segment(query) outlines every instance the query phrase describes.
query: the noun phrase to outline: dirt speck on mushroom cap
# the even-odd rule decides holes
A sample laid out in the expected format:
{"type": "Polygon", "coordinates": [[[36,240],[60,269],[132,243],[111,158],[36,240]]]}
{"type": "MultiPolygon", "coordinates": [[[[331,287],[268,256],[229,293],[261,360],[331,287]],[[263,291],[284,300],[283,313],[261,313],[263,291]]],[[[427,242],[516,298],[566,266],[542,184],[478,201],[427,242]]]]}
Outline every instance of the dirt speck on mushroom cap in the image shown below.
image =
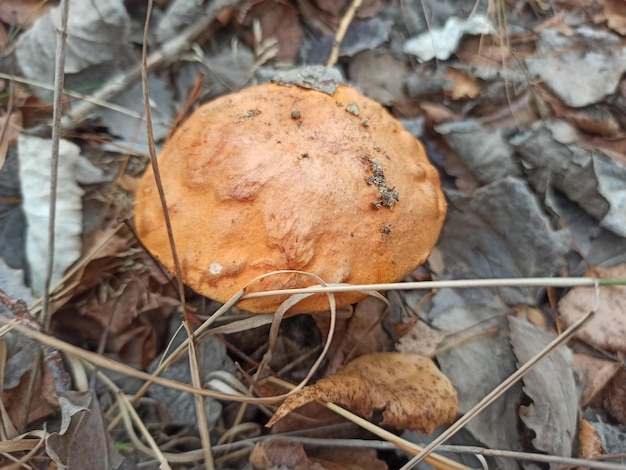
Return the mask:
{"type": "MultiPolygon", "coordinates": [[[[422,145],[379,105],[351,87],[341,84],[333,96],[300,87],[265,83],[202,105],[175,133],[158,158],[185,284],[208,297],[225,302],[255,276],[282,269],[310,271],[329,283],[372,283],[397,281],[424,262],[437,239],[446,213],[437,172],[428,161],[422,145]],[[372,162],[384,177],[384,187],[398,195],[393,205],[376,208],[373,202],[381,200],[380,185],[367,183],[376,177],[372,162]],[[358,117],[336,105],[336,101],[358,105],[358,117]],[[381,226],[393,227],[393,235],[381,240],[381,226]],[[299,109],[299,120],[293,120],[293,109],[299,109]]],[[[145,172],[136,199],[136,224],[139,237],[167,268],[173,271],[173,263],[152,171],[145,172]]],[[[311,286],[311,279],[295,274],[272,276],[254,286],[252,290],[311,286]]],[[[242,302],[241,307],[254,312],[272,312],[284,298],[270,297],[242,302]]],[[[304,301],[291,310],[303,312],[327,310],[327,297],[319,294],[304,301]]],[[[364,296],[356,292],[337,295],[338,305],[351,304],[364,296]]]]}

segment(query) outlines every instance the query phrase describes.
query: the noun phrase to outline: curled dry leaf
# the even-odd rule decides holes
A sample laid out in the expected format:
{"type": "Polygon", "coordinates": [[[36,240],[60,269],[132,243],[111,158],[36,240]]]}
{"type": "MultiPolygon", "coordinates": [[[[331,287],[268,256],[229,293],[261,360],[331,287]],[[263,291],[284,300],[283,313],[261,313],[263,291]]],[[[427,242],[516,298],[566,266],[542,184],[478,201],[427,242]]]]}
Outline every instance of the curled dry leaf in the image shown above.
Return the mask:
{"type": "Polygon", "coordinates": [[[578,437],[579,441],[578,457],[584,459],[589,459],[596,458],[603,454],[602,442],[599,434],[590,422],[584,419],[581,419],[579,425],[578,437]]]}
{"type": "Polygon", "coordinates": [[[321,380],[286,399],[266,425],[270,427],[287,414],[305,404],[318,399],[343,405],[359,415],[371,416],[376,409],[384,409],[382,425],[403,429],[417,430],[430,434],[438,427],[453,421],[457,411],[458,403],[456,391],[446,376],[442,374],[432,361],[428,358],[416,355],[390,352],[364,355],[351,362],[335,375],[321,380]]]}
{"type": "MultiPolygon", "coordinates": [[[[596,313],[576,334],[578,338],[599,349],[626,352],[626,317],[623,313],[626,309],[626,287],[622,286],[604,287],[597,295],[595,287],[580,287],[573,289],[560,301],[558,306],[561,319],[565,327],[568,327],[588,312],[595,309],[596,313]]],[[[622,279],[626,278],[626,265],[621,265],[609,269],[595,268],[594,277],[622,279]]]]}

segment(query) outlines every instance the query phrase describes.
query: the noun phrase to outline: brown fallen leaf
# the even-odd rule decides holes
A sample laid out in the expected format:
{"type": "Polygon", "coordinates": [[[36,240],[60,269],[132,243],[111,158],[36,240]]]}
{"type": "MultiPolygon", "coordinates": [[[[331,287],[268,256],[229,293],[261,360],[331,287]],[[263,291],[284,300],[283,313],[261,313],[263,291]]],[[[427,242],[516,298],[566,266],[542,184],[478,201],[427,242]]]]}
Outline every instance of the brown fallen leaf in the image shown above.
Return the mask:
{"type": "Polygon", "coordinates": [[[395,349],[401,352],[417,354],[432,358],[436,353],[437,349],[447,336],[447,333],[436,330],[423,321],[418,319],[407,332],[400,337],[395,349]]]}
{"type": "Polygon", "coordinates": [[[572,367],[576,374],[582,388],[582,395],[580,401],[581,406],[588,406],[592,399],[598,395],[622,367],[622,360],[612,360],[583,353],[575,353],[572,362],[572,367]]]}
{"type": "MultiPolygon", "coordinates": [[[[368,297],[355,304],[351,317],[344,319],[338,319],[334,337],[341,337],[343,340],[332,342],[329,354],[330,359],[324,375],[332,375],[353,358],[375,352],[389,351],[393,349],[393,341],[384,329],[382,325],[386,312],[386,304],[373,297],[368,297]]],[[[330,316],[322,314],[313,316],[326,342],[326,335],[329,330],[330,316]]]]}
{"type": "Polygon", "coordinates": [[[378,459],[374,449],[356,449],[342,448],[320,449],[307,447],[306,450],[301,444],[276,440],[256,444],[249,458],[249,462],[257,469],[285,467],[296,470],[384,470],[388,468],[384,462],[378,459]]]}
{"type": "Polygon", "coordinates": [[[603,401],[604,409],[617,421],[621,424],[626,424],[626,368],[622,368],[616,375],[608,386],[604,391],[604,397],[603,401]]]}
{"type": "MultiPolygon", "coordinates": [[[[559,313],[564,327],[568,327],[591,310],[596,310],[595,316],[582,328],[575,334],[578,338],[590,344],[596,348],[614,351],[626,352],[626,316],[622,313],[626,311],[626,286],[612,286],[602,288],[598,296],[594,287],[580,287],[572,289],[558,304],[559,313]]],[[[626,264],[607,269],[599,268],[594,268],[594,277],[622,279],[626,278],[626,264]]]]}
{"type": "Polygon", "coordinates": [[[305,404],[318,399],[343,405],[359,415],[370,417],[375,410],[383,409],[381,425],[404,429],[416,430],[429,434],[442,425],[452,422],[456,415],[458,404],[457,393],[448,378],[442,374],[429,358],[411,354],[390,352],[364,355],[351,362],[336,374],[320,381],[287,398],[266,425],[270,427],[287,414],[305,404]]]}
{"type": "Polygon", "coordinates": [[[468,74],[461,70],[450,67],[446,70],[444,75],[446,79],[450,80],[452,83],[452,87],[448,90],[446,90],[446,95],[454,100],[471,99],[476,98],[481,92],[481,87],[476,80],[468,74]]]}
{"type": "MultiPolygon", "coordinates": [[[[350,4],[350,0],[297,0],[297,6],[300,14],[307,22],[310,21],[325,34],[332,32],[339,24],[342,18],[342,14],[350,4]]],[[[363,0],[356,13],[356,18],[370,18],[375,16],[384,6],[382,1],[378,0],[363,0]]]]}
{"type": "MultiPolygon", "coordinates": [[[[256,40],[267,41],[276,40],[277,51],[274,58],[279,61],[293,62],[297,57],[302,39],[302,33],[298,20],[298,11],[291,5],[287,3],[273,0],[265,0],[246,4],[244,17],[240,12],[240,22],[243,27],[241,33],[248,42],[256,47],[263,47],[261,43],[255,44],[256,40]],[[252,23],[257,20],[259,23],[261,38],[254,38],[252,23]]],[[[271,43],[267,42],[266,47],[271,43]]]]}
{"type": "Polygon", "coordinates": [[[43,2],[39,0],[3,0],[0,4],[0,19],[3,23],[18,25],[20,30],[25,30],[31,27],[34,22],[48,11],[52,6],[50,2],[43,2]]]}
{"type": "MultiPolygon", "coordinates": [[[[603,454],[602,441],[597,431],[589,421],[582,419],[579,424],[578,440],[579,439],[578,457],[582,459],[593,459],[603,454]]],[[[581,470],[586,469],[590,467],[577,467],[581,470]]]]}
{"type": "Polygon", "coordinates": [[[603,4],[604,8],[604,14],[606,17],[608,27],[621,35],[626,35],[626,3],[622,0],[604,0],[603,4]]]}

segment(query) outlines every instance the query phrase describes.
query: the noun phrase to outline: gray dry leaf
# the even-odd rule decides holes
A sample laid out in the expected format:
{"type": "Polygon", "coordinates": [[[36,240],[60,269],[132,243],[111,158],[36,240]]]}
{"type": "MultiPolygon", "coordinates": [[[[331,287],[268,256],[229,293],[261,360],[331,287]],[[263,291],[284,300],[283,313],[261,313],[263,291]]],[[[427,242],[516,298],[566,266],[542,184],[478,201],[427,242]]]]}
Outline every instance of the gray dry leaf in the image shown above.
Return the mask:
{"type": "Polygon", "coordinates": [[[470,15],[467,19],[462,19],[455,16],[449,17],[443,27],[439,27],[431,28],[427,31],[406,41],[404,45],[404,53],[416,56],[421,61],[428,61],[434,58],[441,60],[447,60],[457,49],[461,39],[465,34],[476,35],[485,35],[495,32],[494,26],[486,16],[482,14],[470,15]]]}
{"type": "Polygon", "coordinates": [[[595,220],[578,205],[570,200],[563,193],[552,189],[547,192],[543,202],[556,216],[556,225],[567,227],[572,239],[572,245],[576,249],[568,255],[569,261],[569,272],[571,276],[583,276],[590,266],[615,266],[621,264],[626,264],[626,239],[600,227],[595,220]]]}
{"type": "MultiPolygon", "coordinates": [[[[606,418],[591,409],[587,409],[584,414],[585,417],[591,424],[597,432],[602,442],[602,447],[605,454],[620,454],[624,455],[626,451],[626,425],[613,425],[608,423],[606,418]]],[[[620,459],[610,460],[615,464],[620,465],[626,465],[626,456],[620,459]]]]}
{"type": "MultiPolygon", "coordinates": [[[[49,209],[50,201],[50,173],[52,154],[52,144],[51,140],[20,134],[18,141],[18,149],[20,169],[19,174],[23,200],[22,208],[27,220],[27,229],[26,252],[30,270],[31,286],[35,295],[41,295],[44,289],[47,266],[49,209]]],[[[81,249],[82,215],[82,196],[84,192],[75,179],[77,163],[80,156],[80,148],[69,141],[61,140],[59,150],[58,181],[55,232],[54,261],[51,286],[60,281],[66,269],[79,257],[81,249]]]]}
{"type": "MultiPolygon", "coordinates": [[[[149,153],[145,119],[129,115],[107,108],[102,108],[97,111],[103,122],[112,134],[121,139],[121,144],[147,154],[149,153]]],[[[154,140],[158,142],[167,136],[169,129],[169,124],[173,121],[175,114],[172,91],[165,81],[150,75],[148,82],[151,108],[152,128],[154,140]]],[[[114,98],[112,102],[136,113],[141,116],[145,115],[142,85],[140,81],[136,81],[120,95],[114,98]]]]}
{"type": "Polygon", "coordinates": [[[46,439],[46,452],[57,464],[60,468],[100,470],[116,470],[123,464],[123,459],[115,448],[106,428],[106,424],[103,419],[97,398],[89,392],[82,392],[71,391],[58,394],[62,415],[62,423],[59,432],[51,433],[46,439]]]}
{"type": "MultiPolygon", "coordinates": [[[[459,398],[459,412],[464,414],[515,371],[515,359],[512,353],[506,333],[507,325],[501,310],[479,305],[453,306],[446,310],[430,312],[435,318],[432,325],[451,334],[489,320],[487,330],[495,326],[501,328],[497,332],[487,335],[479,335],[475,338],[437,356],[442,371],[450,380],[457,390],[459,398]]],[[[467,424],[466,428],[481,444],[496,449],[520,450],[517,426],[517,407],[521,398],[521,386],[516,384],[486,408],[478,417],[467,424]]],[[[508,470],[518,469],[517,464],[509,459],[496,459],[499,467],[508,470]]],[[[443,290],[437,293],[434,299],[447,293],[443,290]]]]}
{"type": "MultiPolygon", "coordinates": [[[[150,388],[150,394],[167,412],[173,424],[180,425],[190,425],[195,426],[197,422],[196,406],[192,395],[155,384],[150,388]]],[[[202,366],[201,379],[205,380],[210,373],[216,371],[235,372],[235,367],[231,359],[227,356],[225,346],[214,337],[208,337],[197,344],[199,362],[202,366]]],[[[161,374],[162,377],[186,383],[191,383],[190,367],[188,357],[184,355],[161,374]]],[[[211,429],[221,415],[222,409],[221,403],[211,398],[205,398],[204,403],[209,426],[211,429]]],[[[186,336],[184,329],[180,329],[172,340],[168,348],[169,352],[179,346],[186,336]]],[[[150,364],[148,372],[153,372],[163,360],[162,354],[150,364]]],[[[169,332],[174,335],[181,324],[173,321],[169,332]]]]}
{"type": "MultiPolygon", "coordinates": [[[[340,57],[352,57],[360,52],[373,50],[388,41],[392,23],[388,21],[384,21],[377,17],[367,19],[354,21],[351,23],[341,44],[339,54],[340,57]]],[[[335,40],[335,33],[324,36],[310,45],[306,58],[308,63],[315,64],[324,64],[328,58],[335,40]]]]}
{"type": "MultiPolygon", "coordinates": [[[[515,278],[553,276],[564,263],[564,254],[569,250],[566,232],[553,230],[534,194],[521,180],[508,177],[478,189],[470,200],[453,191],[446,192],[449,200],[447,219],[437,246],[439,251],[443,253],[445,269],[439,275],[445,279],[515,278]]],[[[492,292],[508,305],[521,304],[535,305],[542,289],[534,287],[508,287],[496,289],[492,292]]],[[[465,299],[475,295],[476,289],[465,289],[458,294],[465,299]]]]}
{"type": "Polygon", "coordinates": [[[404,91],[403,82],[408,73],[408,69],[404,63],[386,52],[376,51],[366,51],[356,55],[350,63],[348,72],[351,80],[367,96],[384,105],[390,105],[404,98],[404,91]]]}
{"type": "Polygon", "coordinates": [[[178,64],[179,68],[175,85],[178,96],[186,96],[193,87],[199,75],[204,75],[203,83],[206,89],[203,100],[213,99],[232,91],[242,89],[246,83],[250,80],[252,71],[254,67],[255,55],[244,45],[239,43],[235,46],[231,47],[224,43],[214,55],[206,54],[201,61],[185,61],[178,64]]]}
{"type": "MultiPolygon", "coordinates": [[[[561,346],[539,362],[523,377],[524,393],[532,400],[532,404],[520,407],[520,416],[525,425],[534,432],[535,437],[532,441],[535,448],[550,455],[568,457],[572,456],[574,439],[576,438],[578,406],[578,393],[571,364],[572,354],[566,346],[561,346]]],[[[520,365],[525,363],[554,339],[554,335],[522,318],[510,317],[510,337],[513,350],[520,365]]]]}
{"type": "MultiPolygon", "coordinates": [[[[2,336],[8,347],[8,359],[5,365],[3,386],[5,390],[11,389],[19,385],[22,376],[34,366],[38,354],[38,350],[33,341],[24,335],[10,331],[2,336]]],[[[24,285],[24,273],[19,270],[12,270],[0,257],[0,286],[4,292],[14,300],[23,300],[28,306],[35,300],[29,288],[24,285]]],[[[7,309],[4,305],[0,304],[0,315],[13,317],[12,313],[7,309]]]]}
{"type": "Polygon", "coordinates": [[[19,178],[19,161],[15,149],[9,149],[9,155],[4,165],[0,170],[0,257],[11,267],[17,269],[24,269],[26,265],[24,241],[25,225],[25,218],[18,202],[21,198],[19,178]]]}
{"type": "Polygon", "coordinates": [[[546,83],[548,87],[568,105],[572,107],[581,107],[595,103],[614,92],[626,68],[626,49],[621,46],[621,38],[613,33],[584,26],[577,29],[573,36],[565,36],[552,29],[545,29],[540,33],[536,48],[536,57],[525,58],[525,62],[530,74],[546,83]]]}
{"type": "Polygon", "coordinates": [[[196,0],[174,0],[169,3],[166,10],[160,20],[156,29],[155,36],[158,43],[163,43],[169,40],[177,34],[186,26],[193,23],[204,10],[203,2],[196,0]]]}
{"type": "Polygon", "coordinates": [[[626,235],[626,167],[616,160],[609,157],[597,150],[591,151],[577,145],[576,131],[564,121],[551,121],[546,125],[539,123],[533,129],[520,133],[510,141],[519,151],[530,181],[540,194],[545,195],[550,187],[562,192],[571,200],[580,205],[586,212],[599,221],[601,226],[623,237],[626,235]]]}
{"type": "MultiPolygon", "coordinates": [[[[130,29],[130,19],[125,8],[123,0],[100,0],[96,2],[84,0],[71,0],[68,27],[67,50],[65,64],[65,72],[70,75],[80,72],[91,66],[113,62],[119,58],[121,48],[125,45],[130,29]]],[[[15,47],[15,52],[18,63],[24,75],[28,78],[52,84],[54,75],[56,42],[61,26],[61,11],[59,7],[52,9],[35,23],[32,28],[20,36],[15,47]]]]}
{"type": "Polygon", "coordinates": [[[502,130],[489,129],[474,120],[443,123],[434,128],[456,153],[483,185],[491,183],[508,176],[521,176],[519,168],[513,157],[513,150],[510,145],[502,136],[502,130]]]}

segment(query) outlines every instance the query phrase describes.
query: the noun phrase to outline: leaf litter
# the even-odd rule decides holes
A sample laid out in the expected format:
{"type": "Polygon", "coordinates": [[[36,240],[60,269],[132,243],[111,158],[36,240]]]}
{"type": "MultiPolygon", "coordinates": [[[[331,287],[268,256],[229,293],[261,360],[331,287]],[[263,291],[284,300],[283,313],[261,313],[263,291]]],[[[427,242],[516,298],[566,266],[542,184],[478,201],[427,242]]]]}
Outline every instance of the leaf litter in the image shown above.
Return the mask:
{"type": "MultiPolygon", "coordinates": [[[[362,3],[343,40],[334,72],[388,106],[392,114],[420,124],[420,135],[441,173],[448,200],[448,220],[429,264],[414,275],[421,279],[461,279],[577,275],[624,279],[626,150],[624,64],[622,43],[626,13],[618,1],[593,2],[582,12],[576,2],[560,1],[548,8],[541,2],[519,2],[507,12],[488,9],[488,2],[405,2],[401,6],[375,0],[362,3]]],[[[427,295],[396,293],[388,314],[367,303],[355,307],[353,317],[345,320],[328,365],[315,373],[317,382],[290,398],[283,407],[318,398],[344,403],[376,423],[392,426],[398,434],[415,424],[411,415],[427,403],[445,408],[444,391],[428,397],[430,402],[414,399],[427,388],[417,387],[409,398],[395,399],[394,388],[383,380],[382,351],[402,350],[405,355],[426,354],[429,372],[455,387],[462,415],[516,369],[550,337],[593,308],[597,313],[570,345],[573,355],[563,346],[467,424],[461,444],[478,444],[494,449],[586,457],[623,452],[625,413],[621,287],[577,288],[567,292],[522,286],[501,288],[441,289],[427,295]],[[542,319],[535,326],[514,313],[533,310],[542,319]],[[555,411],[553,420],[544,420],[546,408],[555,411]],[[579,405],[588,421],[576,421],[579,405]]],[[[130,217],[133,180],[146,164],[142,101],[136,75],[108,99],[128,109],[124,120],[114,111],[96,111],[66,139],[81,148],[73,154],[100,166],[104,139],[129,153],[88,180],[76,177],[77,167],[69,161],[68,179],[59,183],[59,205],[73,206],[72,218],[62,215],[58,239],[71,244],[69,249],[54,248],[59,260],[52,332],[65,340],[145,368],[163,351],[180,319],[173,281],[142,253],[127,232],[100,246],[119,216],[130,217]]],[[[149,73],[159,140],[202,71],[200,101],[306,63],[324,63],[349,3],[307,0],[291,5],[267,1],[243,4],[216,1],[215,23],[204,26],[191,48],[172,47],[170,40],[201,16],[197,2],[158,2],[150,47],[160,53],[160,70],[149,73]]],[[[2,332],[8,351],[4,372],[2,429],[17,440],[12,430],[29,431],[62,417],[64,431],[47,435],[48,449],[40,452],[61,465],[92,458],[94,468],[113,468],[120,462],[105,429],[113,414],[102,392],[57,392],[46,362],[37,359],[31,341],[14,332],[2,332]],[[91,441],[100,451],[84,451],[91,441]],[[70,435],[81,445],[68,446],[70,435]]],[[[49,182],[25,183],[15,149],[16,138],[29,140],[29,128],[49,120],[49,108],[34,95],[50,100],[51,90],[20,85],[0,97],[7,137],[0,149],[6,160],[0,171],[0,288],[12,298],[26,300],[35,314],[40,307],[26,286],[38,288],[37,276],[45,271],[44,256],[24,255],[27,230],[45,236],[45,216],[23,216],[35,190],[47,193],[49,182]]],[[[106,90],[110,78],[124,79],[138,61],[144,11],[132,2],[71,2],[65,87],[82,91],[106,90]]],[[[290,442],[282,433],[296,430],[291,417],[319,428],[318,436],[340,436],[324,427],[339,424],[303,407],[281,419],[248,459],[226,453],[229,468],[282,465],[298,468],[397,468],[407,459],[404,453],[357,452],[290,442]]],[[[60,9],[31,2],[4,2],[0,8],[1,27],[20,75],[51,84],[60,9]]],[[[204,339],[198,344],[204,379],[223,372],[231,387],[262,396],[277,394],[250,380],[267,347],[267,332],[260,328],[239,338],[204,339]],[[241,361],[236,370],[229,356],[241,361]]],[[[195,463],[198,444],[193,398],[162,387],[138,404],[162,447],[195,463]]],[[[297,383],[323,339],[328,324],[319,319],[282,329],[277,359],[270,362],[270,372],[297,383]]],[[[237,444],[261,433],[271,409],[205,400],[214,441],[237,444]]],[[[186,319],[201,322],[215,307],[189,292],[186,319]]],[[[117,447],[131,449],[124,463],[148,460],[119,427],[114,431],[117,447]]],[[[189,383],[189,368],[183,358],[171,367],[170,377],[189,383]]],[[[426,432],[456,417],[448,407],[441,417],[420,422],[426,432]]],[[[520,468],[516,460],[494,457],[501,468],[520,468]]],[[[342,437],[367,438],[351,424],[342,437]]],[[[132,379],[110,375],[123,389],[132,379]]],[[[74,100],[67,108],[75,109],[83,103],[74,100]]],[[[415,388],[419,380],[403,378],[415,388]]]]}

